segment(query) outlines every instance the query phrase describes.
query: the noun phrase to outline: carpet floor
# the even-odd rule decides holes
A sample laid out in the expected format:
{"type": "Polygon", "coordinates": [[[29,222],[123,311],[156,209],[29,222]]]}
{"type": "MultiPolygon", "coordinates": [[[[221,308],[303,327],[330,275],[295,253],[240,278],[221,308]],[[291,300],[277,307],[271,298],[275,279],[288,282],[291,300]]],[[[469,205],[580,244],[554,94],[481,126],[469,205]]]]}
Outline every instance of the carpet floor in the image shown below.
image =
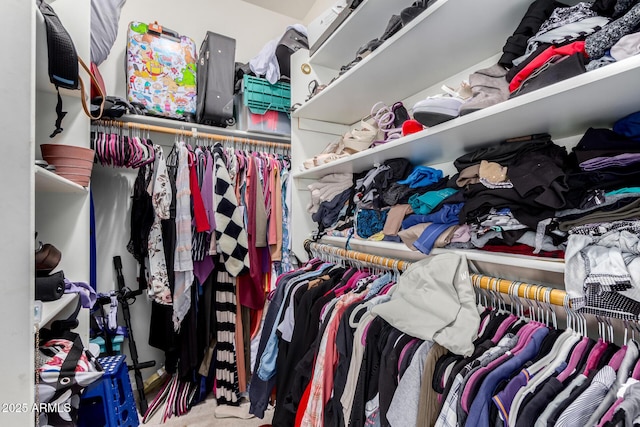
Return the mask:
{"type": "Polygon", "coordinates": [[[195,406],[185,415],[168,419],[163,425],[162,420],[162,408],[155,413],[153,417],[150,418],[146,424],[141,424],[141,426],[156,427],[164,426],[169,427],[259,427],[265,425],[270,425],[273,414],[273,408],[266,411],[264,419],[254,418],[247,419],[235,418],[216,418],[216,403],[213,397],[207,399],[203,402],[195,406]]]}

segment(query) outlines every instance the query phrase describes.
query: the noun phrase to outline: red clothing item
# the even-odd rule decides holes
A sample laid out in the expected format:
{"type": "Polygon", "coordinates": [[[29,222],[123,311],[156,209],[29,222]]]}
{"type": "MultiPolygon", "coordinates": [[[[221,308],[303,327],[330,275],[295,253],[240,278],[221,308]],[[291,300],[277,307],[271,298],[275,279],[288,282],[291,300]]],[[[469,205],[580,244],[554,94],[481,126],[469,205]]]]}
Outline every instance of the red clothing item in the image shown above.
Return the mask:
{"type": "Polygon", "coordinates": [[[559,47],[551,46],[541,53],[519,72],[513,78],[509,85],[509,91],[513,92],[519,88],[523,81],[527,78],[538,68],[548,61],[552,56],[559,55],[567,56],[576,53],[582,53],[587,58],[589,57],[585,51],[585,41],[578,41],[559,47]]]}
{"type": "Polygon", "coordinates": [[[351,298],[348,298],[338,301],[334,309],[334,315],[333,322],[329,324],[325,332],[328,336],[324,362],[325,367],[322,383],[323,394],[322,407],[325,407],[331,396],[334,385],[334,378],[338,363],[338,350],[336,346],[337,333],[341,318],[349,306],[363,301],[368,291],[365,291],[360,294],[355,295],[351,298]]]}
{"type": "Polygon", "coordinates": [[[199,186],[198,181],[195,163],[192,159],[190,154],[190,160],[189,165],[190,173],[189,182],[193,205],[195,223],[197,232],[201,232],[210,231],[210,227],[206,211],[199,186]]]}
{"type": "Polygon", "coordinates": [[[256,248],[256,207],[257,199],[256,195],[257,185],[257,175],[258,171],[255,162],[255,158],[248,157],[248,165],[246,195],[246,205],[248,217],[247,230],[249,248],[248,249],[250,264],[250,273],[238,277],[237,283],[240,302],[243,306],[256,310],[263,309],[265,302],[265,295],[263,283],[264,272],[263,267],[263,248],[256,248]]]}
{"type": "Polygon", "coordinates": [[[295,422],[295,427],[302,427],[302,420],[304,416],[305,411],[309,401],[311,388],[311,385],[313,381],[313,375],[311,380],[307,386],[302,396],[296,413],[295,422]]]}

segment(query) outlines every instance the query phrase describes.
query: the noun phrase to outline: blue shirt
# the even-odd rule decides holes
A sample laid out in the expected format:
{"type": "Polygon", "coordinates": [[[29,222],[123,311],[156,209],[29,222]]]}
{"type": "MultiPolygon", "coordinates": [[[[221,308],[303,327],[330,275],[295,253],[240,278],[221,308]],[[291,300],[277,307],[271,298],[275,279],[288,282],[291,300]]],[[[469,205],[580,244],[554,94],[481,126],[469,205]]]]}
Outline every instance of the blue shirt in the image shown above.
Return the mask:
{"type": "Polygon", "coordinates": [[[490,405],[496,388],[500,382],[508,379],[528,361],[534,358],[537,354],[544,339],[550,331],[545,327],[541,327],[533,333],[529,342],[514,356],[497,367],[485,377],[476,396],[471,405],[467,419],[467,424],[476,427],[491,427],[489,416],[490,405]]]}
{"type": "Polygon", "coordinates": [[[459,223],[459,214],[464,204],[465,203],[459,203],[455,204],[445,204],[438,211],[425,215],[413,214],[404,219],[402,223],[402,228],[405,229],[409,228],[414,225],[428,222],[433,223],[444,224],[459,223]]]}
{"type": "MultiPolygon", "coordinates": [[[[278,353],[278,338],[276,333],[279,322],[278,321],[281,317],[284,309],[287,304],[281,304],[274,322],[271,328],[269,336],[264,350],[256,368],[256,373],[258,377],[264,381],[268,380],[276,374],[276,361],[278,353]]],[[[294,288],[296,284],[303,281],[307,281],[320,276],[325,271],[334,265],[330,264],[324,264],[316,270],[306,273],[287,283],[285,292],[287,293],[294,288]]]]}

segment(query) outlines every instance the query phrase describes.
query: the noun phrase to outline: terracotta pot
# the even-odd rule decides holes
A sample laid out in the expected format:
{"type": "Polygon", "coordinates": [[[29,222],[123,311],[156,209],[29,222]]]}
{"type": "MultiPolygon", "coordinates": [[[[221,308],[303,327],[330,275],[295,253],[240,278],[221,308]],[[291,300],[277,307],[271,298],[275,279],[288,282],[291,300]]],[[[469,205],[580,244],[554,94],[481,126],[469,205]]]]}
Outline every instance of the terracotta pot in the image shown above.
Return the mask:
{"type": "Polygon", "coordinates": [[[58,144],[43,144],[40,146],[43,158],[52,157],[64,157],[68,158],[89,160],[89,161],[93,162],[94,156],[94,150],[82,147],[58,144]]]}
{"type": "Polygon", "coordinates": [[[56,165],[56,168],[55,173],[59,174],[64,173],[80,174],[88,176],[92,175],[91,174],[91,168],[80,167],[70,166],[72,167],[66,166],[56,165]]]}
{"type": "Polygon", "coordinates": [[[57,166],[69,167],[92,168],[93,166],[93,161],[63,157],[59,157],[53,156],[54,157],[47,156],[45,157],[43,156],[46,161],[50,164],[57,166]]]}
{"type": "Polygon", "coordinates": [[[90,180],[90,176],[83,175],[79,174],[65,173],[60,173],[58,175],[71,181],[84,187],[88,187],[90,180]]]}
{"type": "Polygon", "coordinates": [[[58,144],[41,144],[42,157],[50,164],[56,166],[56,173],[61,176],[85,187],[89,185],[90,178],[93,165],[94,155],[94,151],[88,148],[58,144]]]}

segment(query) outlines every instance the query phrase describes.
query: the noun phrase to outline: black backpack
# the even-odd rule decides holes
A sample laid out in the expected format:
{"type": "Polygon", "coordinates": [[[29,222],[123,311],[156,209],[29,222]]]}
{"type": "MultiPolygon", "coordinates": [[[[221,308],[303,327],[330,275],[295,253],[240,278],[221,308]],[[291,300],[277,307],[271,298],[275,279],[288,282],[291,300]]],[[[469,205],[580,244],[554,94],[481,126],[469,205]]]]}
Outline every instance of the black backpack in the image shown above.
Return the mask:
{"type": "Polygon", "coordinates": [[[99,86],[90,70],[78,55],[73,40],[50,5],[41,0],[36,0],[37,5],[44,18],[47,34],[48,64],[48,72],[51,83],[55,85],[58,92],[58,100],[56,108],[57,118],[55,124],[56,128],[50,136],[52,138],[63,130],[60,125],[67,112],[62,111],[62,99],[59,92],[60,87],[73,90],[81,89],[83,93],[81,97],[84,111],[91,119],[99,119],[102,114],[102,105],[97,116],[92,116],[86,102],[84,84],[79,74],[79,64],[83,67],[97,86],[99,86]]]}

